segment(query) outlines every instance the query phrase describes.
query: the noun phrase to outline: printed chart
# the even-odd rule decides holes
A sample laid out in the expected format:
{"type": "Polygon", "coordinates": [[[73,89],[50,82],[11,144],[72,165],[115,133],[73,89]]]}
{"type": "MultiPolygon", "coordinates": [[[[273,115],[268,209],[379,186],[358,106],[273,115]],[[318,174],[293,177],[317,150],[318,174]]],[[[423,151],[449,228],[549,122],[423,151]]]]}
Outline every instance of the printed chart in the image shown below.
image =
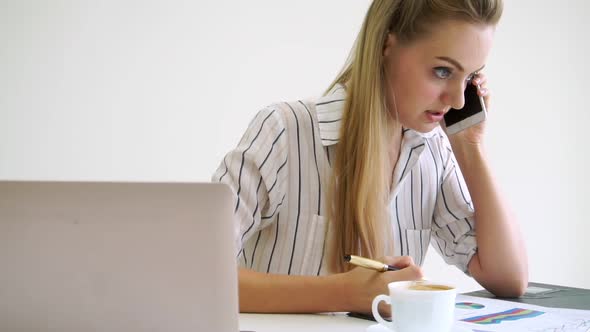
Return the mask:
{"type": "Polygon", "coordinates": [[[474,332],[514,331],[523,332],[590,332],[590,311],[580,310],[550,308],[506,301],[462,295],[458,295],[456,303],[455,316],[458,326],[474,332]]]}
{"type": "Polygon", "coordinates": [[[456,304],[456,308],[461,309],[483,309],[485,306],[481,304],[477,303],[469,302],[459,302],[457,303],[456,304]]]}
{"type": "Polygon", "coordinates": [[[506,311],[468,318],[462,319],[462,321],[472,323],[485,325],[492,324],[498,324],[504,321],[513,321],[523,319],[532,318],[544,314],[544,312],[527,309],[517,308],[506,310],[506,311]]]}

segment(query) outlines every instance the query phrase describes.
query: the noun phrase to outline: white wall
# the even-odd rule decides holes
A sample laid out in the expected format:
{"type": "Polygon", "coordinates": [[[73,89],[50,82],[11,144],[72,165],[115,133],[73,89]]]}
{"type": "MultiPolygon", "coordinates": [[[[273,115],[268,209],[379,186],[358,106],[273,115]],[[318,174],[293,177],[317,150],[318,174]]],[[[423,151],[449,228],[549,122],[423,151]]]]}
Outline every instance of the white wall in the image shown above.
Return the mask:
{"type": "MultiPolygon", "coordinates": [[[[266,0],[238,1],[180,1],[0,0],[0,179],[207,181],[226,151],[234,147],[252,116],[270,102],[315,96],[321,93],[342,65],[363,19],[369,0],[276,1],[266,0]]],[[[588,252],[590,228],[584,208],[590,195],[585,127],[590,119],[583,93],[590,73],[586,61],[590,56],[587,40],[589,4],[584,0],[567,0],[567,7],[548,0],[506,1],[506,10],[487,69],[495,98],[488,128],[487,145],[497,178],[520,220],[529,251],[531,280],[590,288],[590,263],[583,253],[588,252]]],[[[461,290],[477,289],[477,285],[456,270],[446,266],[432,251],[425,266],[427,275],[458,280],[461,290]]]]}

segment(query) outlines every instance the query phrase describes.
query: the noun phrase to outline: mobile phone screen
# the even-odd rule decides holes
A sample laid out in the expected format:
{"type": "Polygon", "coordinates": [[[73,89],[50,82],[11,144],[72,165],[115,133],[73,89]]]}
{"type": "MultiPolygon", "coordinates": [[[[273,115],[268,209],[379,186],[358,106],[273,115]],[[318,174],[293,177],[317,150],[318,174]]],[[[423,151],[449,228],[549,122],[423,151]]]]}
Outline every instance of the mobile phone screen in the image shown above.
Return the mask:
{"type": "Polygon", "coordinates": [[[483,111],[480,100],[480,98],[477,93],[477,87],[470,82],[469,82],[465,90],[465,98],[464,107],[461,109],[457,109],[451,108],[444,116],[444,120],[447,127],[449,127],[470,117],[478,113],[483,111]]]}

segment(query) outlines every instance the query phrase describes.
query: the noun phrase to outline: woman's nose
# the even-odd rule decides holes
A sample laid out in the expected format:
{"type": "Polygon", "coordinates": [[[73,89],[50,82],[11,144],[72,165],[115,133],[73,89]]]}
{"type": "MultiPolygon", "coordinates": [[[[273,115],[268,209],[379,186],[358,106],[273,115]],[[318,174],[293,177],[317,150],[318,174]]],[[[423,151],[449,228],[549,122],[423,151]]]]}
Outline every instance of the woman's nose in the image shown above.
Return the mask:
{"type": "Polygon", "coordinates": [[[465,101],[465,97],[464,93],[465,93],[466,84],[471,84],[470,82],[462,84],[458,87],[453,87],[448,89],[445,93],[443,97],[443,102],[448,105],[452,108],[456,109],[460,109],[464,107],[465,101]]]}

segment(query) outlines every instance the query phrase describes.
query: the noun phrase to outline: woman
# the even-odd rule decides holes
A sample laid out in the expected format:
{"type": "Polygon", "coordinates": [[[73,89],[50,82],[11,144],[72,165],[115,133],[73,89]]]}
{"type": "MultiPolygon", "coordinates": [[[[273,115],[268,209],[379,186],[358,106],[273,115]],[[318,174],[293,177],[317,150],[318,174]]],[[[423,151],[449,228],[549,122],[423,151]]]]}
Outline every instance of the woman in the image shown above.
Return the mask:
{"type": "Polygon", "coordinates": [[[488,107],[490,97],[483,69],[502,10],[502,0],[374,0],[369,9],[348,63],[324,96],[318,100],[274,104],[261,111],[252,122],[238,146],[224,158],[213,179],[227,184],[236,192],[237,237],[239,272],[240,308],[241,312],[303,312],[348,311],[369,312],[374,295],[387,292],[386,283],[401,280],[415,280],[423,277],[420,268],[431,240],[446,262],[455,265],[497,296],[520,296],[526,288],[528,277],[525,248],[517,226],[492,177],[483,147],[483,123],[448,137],[438,123],[449,109],[463,107],[465,85],[475,84],[488,107]],[[346,265],[342,257],[348,253],[381,260],[402,270],[382,273],[346,265]]]}

